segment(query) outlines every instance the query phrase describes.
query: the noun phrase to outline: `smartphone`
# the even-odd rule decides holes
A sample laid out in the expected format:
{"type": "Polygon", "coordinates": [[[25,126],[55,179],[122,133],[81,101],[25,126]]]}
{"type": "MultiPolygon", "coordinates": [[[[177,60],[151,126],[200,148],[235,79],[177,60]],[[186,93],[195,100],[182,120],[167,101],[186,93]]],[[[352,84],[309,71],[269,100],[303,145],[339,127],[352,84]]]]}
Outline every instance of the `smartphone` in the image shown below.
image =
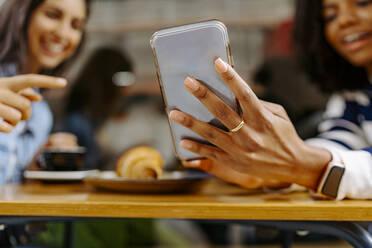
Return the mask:
{"type": "MultiPolygon", "coordinates": [[[[160,86],[165,107],[167,114],[172,110],[177,109],[193,116],[200,121],[206,122],[223,129],[226,129],[205,106],[200,103],[192,94],[188,92],[184,86],[184,81],[188,75],[199,80],[233,109],[238,112],[238,105],[235,97],[228,87],[215,71],[214,62],[218,57],[232,65],[232,59],[226,26],[222,22],[215,20],[207,21],[164,29],[154,33],[150,42],[153,51],[158,81],[160,86]]],[[[193,153],[182,148],[179,144],[181,140],[185,138],[197,141],[203,143],[208,143],[201,137],[195,133],[179,124],[168,119],[176,155],[182,160],[200,159],[200,155],[193,153]]]]}

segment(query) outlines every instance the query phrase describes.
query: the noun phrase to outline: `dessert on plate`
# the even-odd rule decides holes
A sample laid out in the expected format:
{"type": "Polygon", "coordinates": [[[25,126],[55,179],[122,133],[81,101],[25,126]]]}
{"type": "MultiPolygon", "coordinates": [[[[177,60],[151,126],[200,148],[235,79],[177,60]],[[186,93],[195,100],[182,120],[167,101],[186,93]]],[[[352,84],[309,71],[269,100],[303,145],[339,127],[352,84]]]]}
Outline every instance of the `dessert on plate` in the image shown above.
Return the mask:
{"type": "Polygon", "coordinates": [[[116,172],[118,176],[130,179],[156,179],[160,178],[163,172],[164,161],[160,153],[156,149],[146,146],[139,146],[131,149],[124,153],[119,159],[116,165],[116,172]]]}

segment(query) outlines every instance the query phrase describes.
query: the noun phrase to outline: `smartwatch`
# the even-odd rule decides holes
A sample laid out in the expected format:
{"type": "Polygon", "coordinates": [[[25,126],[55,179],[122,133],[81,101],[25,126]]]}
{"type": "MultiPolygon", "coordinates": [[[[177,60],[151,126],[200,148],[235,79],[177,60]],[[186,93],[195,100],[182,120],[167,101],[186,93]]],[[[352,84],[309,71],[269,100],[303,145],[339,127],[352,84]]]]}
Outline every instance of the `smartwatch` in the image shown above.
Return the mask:
{"type": "Polygon", "coordinates": [[[343,162],[341,158],[336,151],[331,151],[332,155],[332,159],[328,164],[319,182],[319,184],[316,192],[316,196],[329,199],[336,199],[338,195],[339,188],[341,183],[341,181],[345,172],[345,167],[343,162]]]}

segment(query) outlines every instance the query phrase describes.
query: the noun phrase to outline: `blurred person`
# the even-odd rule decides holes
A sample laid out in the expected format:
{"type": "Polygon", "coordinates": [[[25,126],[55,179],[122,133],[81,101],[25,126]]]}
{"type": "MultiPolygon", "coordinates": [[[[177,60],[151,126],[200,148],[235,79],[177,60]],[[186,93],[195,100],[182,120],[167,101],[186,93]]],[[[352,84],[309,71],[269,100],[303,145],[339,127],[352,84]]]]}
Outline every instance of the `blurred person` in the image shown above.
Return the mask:
{"type": "MultiPolygon", "coordinates": [[[[60,75],[64,68],[70,63],[81,47],[84,34],[84,29],[88,13],[89,0],[8,0],[1,6],[0,15],[0,99],[0,114],[2,118],[0,126],[4,128],[0,130],[9,133],[0,133],[0,184],[19,182],[21,178],[21,173],[29,164],[36,153],[48,139],[49,133],[52,127],[52,114],[46,102],[42,101],[42,97],[37,89],[31,87],[63,87],[67,84],[65,79],[51,77],[51,75],[60,75]]],[[[12,243],[23,243],[24,239],[19,237],[27,234],[17,229],[14,234],[12,243]]],[[[3,240],[2,245],[6,245],[7,240],[3,240]]],[[[12,233],[12,230],[6,230],[5,233],[12,233]]]]}
{"type": "MultiPolygon", "coordinates": [[[[71,60],[73,56],[80,47],[84,32],[84,28],[88,12],[87,0],[14,0],[5,2],[1,9],[0,20],[0,47],[2,47],[0,54],[0,67],[2,88],[8,87],[12,92],[8,92],[10,101],[22,101],[28,109],[22,111],[21,107],[12,112],[14,121],[4,118],[3,123],[9,122],[14,124],[21,119],[29,121],[19,123],[10,134],[0,134],[0,184],[19,181],[21,177],[21,172],[29,163],[40,147],[47,141],[52,125],[52,116],[46,101],[40,101],[42,98],[38,91],[27,87],[48,86],[60,82],[61,88],[66,84],[66,80],[45,76],[59,74],[71,60]],[[30,105],[33,100],[39,101],[30,105]],[[32,108],[33,114],[30,118],[32,108]]],[[[18,105],[14,102],[12,106],[18,105]]]]}
{"type": "Polygon", "coordinates": [[[259,100],[246,83],[228,64],[220,59],[215,60],[215,67],[217,72],[230,88],[239,101],[242,109],[242,117],[232,110],[197,80],[189,77],[185,79],[185,87],[207,107],[230,131],[226,132],[194,118],[180,111],[172,110],[169,115],[172,120],[192,130],[216,146],[211,146],[184,139],[181,143],[182,147],[206,158],[201,160],[184,161],[185,166],[204,170],[226,180],[248,188],[268,186],[276,182],[287,184],[296,183],[316,192],[319,197],[335,199],[353,198],[358,199],[372,199],[372,166],[371,147],[372,139],[371,127],[371,87],[370,80],[372,73],[372,0],[356,0],[297,0],[295,36],[300,50],[312,63],[311,72],[324,89],[335,94],[330,98],[325,115],[326,119],[320,126],[321,135],[306,142],[299,137],[282,106],[259,100]]]}
{"type": "Polygon", "coordinates": [[[86,161],[86,168],[97,168],[102,159],[103,154],[97,141],[97,131],[107,122],[109,118],[118,114],[120,105],[124,98],[125,93],[127,89],[124,84],[131,84],[133,80],[133,66],[128,56],[118,49],[106,47],[102,47],[95,50],[81,70],[75,81],[67,99],[66,114],[62,126],[62,130],[76,135],[79,145],[87,148],[86,161]]]}
{"type": "Polygon", "coordinates": [[[167,120],[161,108],[162,104],[160,97],[147,95],[142,86],[133,84],[135,80],[132,61],[126,53],[118,49],[107,47],[101,47],[96,49],[88,59],[74,83],[67,100],[66,113],[61,129],[77,136],[79,145],[87,147],[86,168],[114,169],[117,158],[126,150],[137,145],[150,145],[159,150],[167,158],[170,154],[174,159],[171,142],[165,136],[169,132],[166,126],[167,120]]]}

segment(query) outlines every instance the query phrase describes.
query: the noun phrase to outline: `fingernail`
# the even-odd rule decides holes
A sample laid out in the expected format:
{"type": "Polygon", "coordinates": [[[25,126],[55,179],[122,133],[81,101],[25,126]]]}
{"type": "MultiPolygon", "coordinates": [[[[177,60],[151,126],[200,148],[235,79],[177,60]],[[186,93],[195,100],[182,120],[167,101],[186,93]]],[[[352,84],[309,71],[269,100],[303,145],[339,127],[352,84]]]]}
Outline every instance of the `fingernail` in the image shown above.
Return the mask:
{"type": "Polygon", "coordinates": [[[183,122],[185,119],[183,115],[177,111],[174,110],[170,112],[169,115],[170,119],[172,119],[174,121],[179,122],[183,122]]]}
{"type": "Polygon", "coordinates": [[[193,91],[195,91],[199,90],[199,85],[196,81],[189,77],[188,76],[185,80],[185,85],[193,91]]]}
{"type": "Polygon", "coordinates": [[[225,73],[228,69],[228,65],[220,58],[219,58],[215,61],[215,65],[217,72],[221,73],[225,73]]]}
{"type": "Polygon", "coordinates": [[[199,160],[191,160],[193,161],[188,161],[187,164],[188,168],[189,167],[195,168],[200,167],[201,161],[199,160]]]}
{"type": "Polygon", "coordinates": [[[0,128],[1,128],[3,132],[8,133],[9,133],[13,130],[13,126],[12,126],[4,121],[2,120],[4,119],[0,118],[0,128]]]}
{"type": "Polygon", "coordinates": [[[189,141],[185,140],[182,140],[180,143],[181,147],[185,148],[186,149],[192,149],[193,148],[193,144],[189,141]]]}
{"type": "Polygon", "coordinates": [[[58,78],[56,82],[58,82],[56,83],[64,86],[67,84],[67,80],[63,78],[58,78]]]}

